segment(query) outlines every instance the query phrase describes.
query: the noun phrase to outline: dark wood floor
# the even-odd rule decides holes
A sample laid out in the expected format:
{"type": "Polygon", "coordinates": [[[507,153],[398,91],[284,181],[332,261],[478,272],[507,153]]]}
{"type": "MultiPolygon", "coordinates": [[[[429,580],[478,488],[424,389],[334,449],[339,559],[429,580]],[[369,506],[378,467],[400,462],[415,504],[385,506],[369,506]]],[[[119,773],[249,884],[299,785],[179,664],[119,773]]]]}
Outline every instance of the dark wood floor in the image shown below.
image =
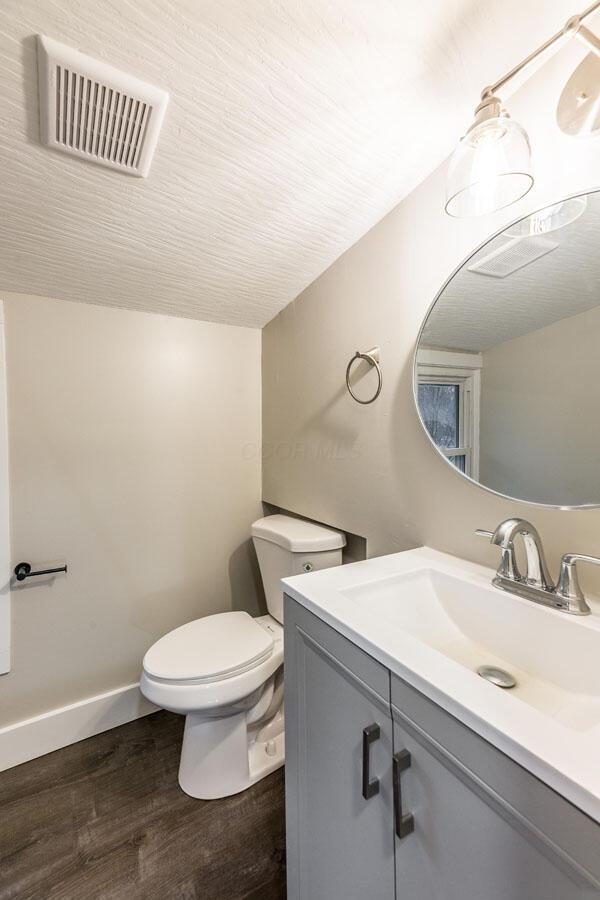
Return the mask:
{"type": "Polygon", "coordinates": [[[285,896],[285,855],[283,769],[278,771],[244,793],[224,800],[206,802],[189,798],[178,788],[177,775],[183,718],[163,711],[157,713],[0,773],[0,900],[243,900],[282,900],[285,896]]]}

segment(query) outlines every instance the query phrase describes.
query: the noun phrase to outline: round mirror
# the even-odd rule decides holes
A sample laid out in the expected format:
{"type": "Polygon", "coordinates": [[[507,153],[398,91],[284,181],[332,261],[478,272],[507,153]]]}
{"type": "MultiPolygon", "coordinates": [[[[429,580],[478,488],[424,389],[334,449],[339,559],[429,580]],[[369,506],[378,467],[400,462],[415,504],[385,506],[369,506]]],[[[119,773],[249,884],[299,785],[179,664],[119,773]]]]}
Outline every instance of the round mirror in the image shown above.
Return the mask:
{"type": "Polygon", "coordinates": [[[440,455],[459,473],[493,492],[514,499],[561,507],[600,506],[600,191],[564,200],[533,214],[495,236],[468,259],[442,289],[421,328],[415,358],[414,391],[421,422],[440,455]]]}

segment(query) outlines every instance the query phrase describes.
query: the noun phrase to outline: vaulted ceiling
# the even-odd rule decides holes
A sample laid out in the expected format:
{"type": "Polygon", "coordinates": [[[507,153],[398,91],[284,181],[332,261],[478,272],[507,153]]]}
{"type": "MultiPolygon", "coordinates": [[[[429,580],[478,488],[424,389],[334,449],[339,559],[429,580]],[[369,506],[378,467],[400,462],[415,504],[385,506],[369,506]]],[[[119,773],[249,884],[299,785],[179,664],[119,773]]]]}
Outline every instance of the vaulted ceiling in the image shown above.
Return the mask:
{"type": "Polygon", "coordinates": [[[419,0],[116,0],[4,0],[0,8],[0,290],[139,309],[260,328],[392,208],[444,159],[469,120],[480,90],[558,27],[573,12],[571,0],[419,0]],[[170,103],[149,178],[135,178],[50,151],[39,144],[35,34],[44,33],[169,91],[170,103]]]}

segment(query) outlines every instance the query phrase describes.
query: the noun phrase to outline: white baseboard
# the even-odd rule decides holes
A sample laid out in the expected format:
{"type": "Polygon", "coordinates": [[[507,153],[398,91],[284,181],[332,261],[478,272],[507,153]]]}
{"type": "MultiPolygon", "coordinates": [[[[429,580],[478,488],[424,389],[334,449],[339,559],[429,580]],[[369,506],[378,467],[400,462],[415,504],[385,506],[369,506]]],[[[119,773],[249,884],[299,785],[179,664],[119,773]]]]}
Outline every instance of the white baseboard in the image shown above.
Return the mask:
{"type": "Polygon", "coordinates": [[[64,707],[56,708],[35,717],[20,721],[0,729],[0,771],[4,770],[156,711],[156,707],[142,696],[139,689],[139,684],[135,683],[101,694],[90,697],[64,707]]]}

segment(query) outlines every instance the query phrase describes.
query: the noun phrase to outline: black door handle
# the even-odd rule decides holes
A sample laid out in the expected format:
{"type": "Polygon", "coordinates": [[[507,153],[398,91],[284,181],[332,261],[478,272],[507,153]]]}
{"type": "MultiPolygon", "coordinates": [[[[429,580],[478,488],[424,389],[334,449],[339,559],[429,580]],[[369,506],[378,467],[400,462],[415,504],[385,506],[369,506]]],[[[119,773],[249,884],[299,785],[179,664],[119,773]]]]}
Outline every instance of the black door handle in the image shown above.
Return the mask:
{"type": "Polygon", "coordinates": [[[362,795],[366,801],[379,793],[379,778],[370,779],[370,745],[380,738],[380,727],[376,722],[363,729],[362,748],[362,795]]]}
{"type": "Polygon", "coordinates": [[[60,567],[36,571],[32,571],[32,567],[30,563],[26,562],[21,562],[15,567],[14,571],[17,581],[23,581],[29,577],[39,576],[65,572],[67,572],[67,565],[60,567]]]}
{"type": "Polygon", "coordinates": [[[407,750],[403,750],[393,755],[393,780],[394,802],[395,831],[398,838],[402,839],[410,834],[414,831],[414,818],[411,813],[403,814],[402,803],[401,780],[401,773],[411,767],[411,755],[407,750]]]}

